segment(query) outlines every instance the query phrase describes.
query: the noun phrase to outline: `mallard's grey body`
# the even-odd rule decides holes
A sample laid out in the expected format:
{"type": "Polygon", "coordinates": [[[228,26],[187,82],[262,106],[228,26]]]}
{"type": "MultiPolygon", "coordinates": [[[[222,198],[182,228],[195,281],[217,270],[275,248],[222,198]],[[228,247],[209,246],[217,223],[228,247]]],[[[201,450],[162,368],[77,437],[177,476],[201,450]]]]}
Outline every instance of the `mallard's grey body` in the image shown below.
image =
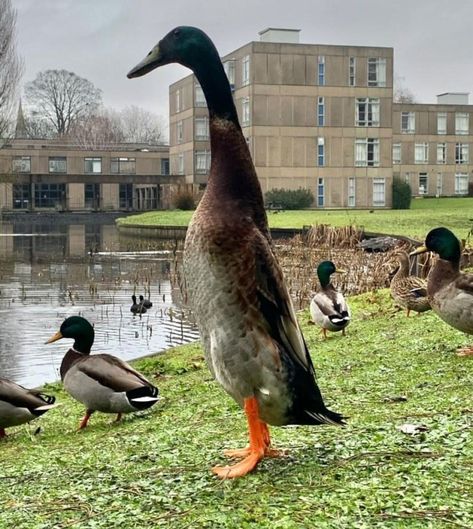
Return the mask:
{"type": "Polygon", "coordinates": [[[310,312],[312,321],[322,328],[334,332],[341,331],[347,327],[350,322],[351,316],[350,310],[342,293],[336,290],[331,283],[313,296],[310,305],[310,312]]]}

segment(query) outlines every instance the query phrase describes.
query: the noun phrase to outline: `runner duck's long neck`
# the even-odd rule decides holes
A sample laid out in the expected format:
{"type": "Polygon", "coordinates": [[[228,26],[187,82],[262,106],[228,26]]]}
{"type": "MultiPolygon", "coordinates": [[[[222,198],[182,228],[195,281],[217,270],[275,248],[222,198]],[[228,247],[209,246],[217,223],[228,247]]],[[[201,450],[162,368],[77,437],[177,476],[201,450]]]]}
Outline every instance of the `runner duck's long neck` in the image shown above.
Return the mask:
{"type": "Polygon", "coordinates": [[[237,113],[226,74],[217,51],[208,49],[208,56],[192,68],[201,85],[206,98],[209,112],[209,124],[211,148],[211,165],[206,193],[206,200],[211,198],[223,208],[223,203],[227,200],[239,202],[238,210],[250,214],[260,229],[267,230],[267,224],[262,193],[248,147],[240,126],[237,113]]]}

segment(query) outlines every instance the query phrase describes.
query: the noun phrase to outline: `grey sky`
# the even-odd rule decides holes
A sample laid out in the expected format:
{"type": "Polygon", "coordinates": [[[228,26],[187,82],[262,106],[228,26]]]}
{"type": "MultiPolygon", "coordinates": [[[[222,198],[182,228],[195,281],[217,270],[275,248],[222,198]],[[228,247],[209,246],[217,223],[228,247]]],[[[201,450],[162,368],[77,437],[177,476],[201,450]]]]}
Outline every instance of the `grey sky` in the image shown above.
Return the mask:
{"type": "Polygon", "coordinates": [[[472,36],[473,0],[457,0],[448,4],[443,0],[398,0],[393,2],[382,0],[293,0],[282,2],[275,0],[237,0],[233,2],[221,0],[89,0],[12,0],[18,12],[18,50],[25,62],[24,82],[31,81],[39,70],[64,68],[90,80],[102,90],[105,104],[119,109],[132,103],[168,117],[168,85],[189,72],[181,66],[169,65],[140,79],[128,80],[126,74],[169,30],[178,25],[192,25],[201,27],[210,35],[222,55],[252,40],[258,40],[258,31],[267,27],[288,27],[301,29],[301,43],[370,45],[394,47],[395,73],[403,79],[403,84],[413,92],[419,102],[434,102],[436,94],[448,91],[473,91],[473,41],[472,36]]]}

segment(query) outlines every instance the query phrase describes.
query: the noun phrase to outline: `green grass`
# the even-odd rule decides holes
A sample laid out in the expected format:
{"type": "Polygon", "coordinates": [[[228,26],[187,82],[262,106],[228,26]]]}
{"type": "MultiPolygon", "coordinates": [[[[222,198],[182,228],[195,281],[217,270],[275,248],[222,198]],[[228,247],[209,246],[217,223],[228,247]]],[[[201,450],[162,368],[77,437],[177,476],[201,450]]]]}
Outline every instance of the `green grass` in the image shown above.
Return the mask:
{"type": "Polygon", "coordinates": [[[118,528],[126,529],[166,527],[183,528],[341,529],[473,527],[473,410],[471,406],[473,359],[455,356],[455,347],[468,343],[467,337],[444,324],[432,313],[406,318],[404,313],[394,311],[386,291],[359,296],[351,300],[354,316],[346,338],[335,335],[323,343],[316,328],[307,324],[307,312],[299,314],[318,374],[318,381],[328,405],[350,417],[347,428],[325,427],[272,428],[273,443],[288,450],[285,458],[264,460],[255,473],[238,480],[221,482],[210,473],[211,465],[224,462],[222,449],[246,445],[246,429],[242,412],[209,375],[199,345],[182,346],[161,356],[141,360],[135,364],[156,381],[163,398],[150,412],[126,417],[122,424],[111,425],[112,416],[94,414],[87,431],[75,431],[83,410],[54,383],[46,389],[56,394],[62,406],[29,425],[10,430],[10,438],[0,443],[0,529],[118,528]],[[423,424],[427,430],[409,437],[397,428],[404,423],[423,424]],[[31,435],[38,425],[43,429],[41,435],[31,435]]]}
{"type": "MultiPolygon", "coordinates": [[[[473,225],[473,198],[429,198],[413,200],[411,210],[373,210],[373,212],[366,210],[315,210],[287,211],[276,213],[269,212],[268,216],[270,227],[278,227],[301,228],[306,225],[321,223],[337,226],[355,225],[364,227],[366,231],[386,233],[408,236],[422,240],[430,229],[440,226],[448,227],[455,232],[458,237],[465,238],[473,225]]],[[[149,212],[118,219],[118,225],[163,225],[186,226],[191,218],[192,212],[175,210],[149,212]]]]}

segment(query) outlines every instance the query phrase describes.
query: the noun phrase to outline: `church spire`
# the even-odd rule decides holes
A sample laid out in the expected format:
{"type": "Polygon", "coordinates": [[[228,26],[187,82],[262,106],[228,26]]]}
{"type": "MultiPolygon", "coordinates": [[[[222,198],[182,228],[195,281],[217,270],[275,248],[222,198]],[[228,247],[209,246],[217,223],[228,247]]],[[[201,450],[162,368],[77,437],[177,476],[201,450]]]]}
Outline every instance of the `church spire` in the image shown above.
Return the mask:
{"type": "Polygon", "coordinates": [[[15,139],[24,139],[28,137],[25,119],[22,107],[21,98],[19,102],[16,124],[15,131],[15,139]]]}

